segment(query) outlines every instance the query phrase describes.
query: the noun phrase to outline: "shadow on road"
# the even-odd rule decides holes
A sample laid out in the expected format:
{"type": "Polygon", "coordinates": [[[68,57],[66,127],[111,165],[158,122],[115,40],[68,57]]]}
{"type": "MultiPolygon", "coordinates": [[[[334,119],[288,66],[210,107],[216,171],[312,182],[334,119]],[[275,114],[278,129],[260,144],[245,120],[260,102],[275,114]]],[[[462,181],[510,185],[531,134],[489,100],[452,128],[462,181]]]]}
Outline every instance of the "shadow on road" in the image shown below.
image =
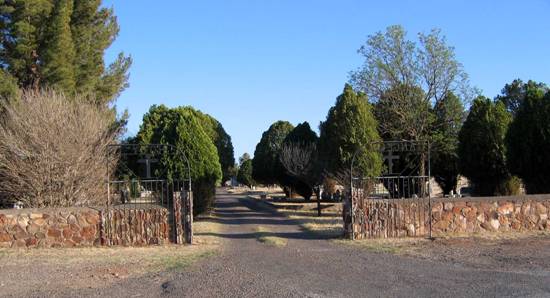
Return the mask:
{"type": "MultiPolygon", "coordinates": [[[[225,227],[216,232],[200,232],[195,234],[201,236],[212,236],[230,239],[253,239],[258,237],[258,232],[251,232],[251,229],[262,226],[270,226],[271,231],[261,233],[265,236],[289,239],[314,240],[322,240],[336,238],[334,235],[323,233],[317,233],[304,229],[302,225],[309,222],[307,219],[292,219],[287,217],[271,207],[258,202],[252,199],[246,198],[242,195],[226,194],[220,194],[216,201],[213,216],[202,220],[203,221],[220,224],[225,227]]],[[[320,221],[317,217],[316,221],[320,221]]]]}

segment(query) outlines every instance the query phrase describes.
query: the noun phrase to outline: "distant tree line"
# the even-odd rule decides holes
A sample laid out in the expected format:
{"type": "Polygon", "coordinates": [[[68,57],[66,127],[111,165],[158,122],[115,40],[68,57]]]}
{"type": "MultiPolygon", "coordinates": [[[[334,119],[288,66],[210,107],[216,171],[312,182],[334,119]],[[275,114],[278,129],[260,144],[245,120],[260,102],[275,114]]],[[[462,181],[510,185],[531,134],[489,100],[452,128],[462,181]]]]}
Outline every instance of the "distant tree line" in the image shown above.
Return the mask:
{"type": "MultiPolygon", "coordinates": [[[[287,121],[277,121],[264,132],[256,148],[252,162],[252,181],[263,184],[278,184],[288,193],[295,192],[309,200],[316,187],[328,178],[336,179],[343,186],[349,181],[349,169],[352,155],[358,151],[357,167],[364,175],[377,176],[383,171],[382,155],[369,144],[382,140],[402,140],[429,141],[431,148],[431,173],[445,193],[456,192],[459,175],[468,177],[476,195],[502,195],[517,194],[522,181],[528,193],[550,192],[550,156],[550,122],[549,118],[550,96],[547,85],[532,81],[525,83],[518,79],[505,86],[501,94],[492,100],[481,96],[478,89],[471,87],[467,74],[455,56],[453,47],[449,46],[440,31],[435,29],[427,34],[420,33],[416,42],[408,39],[405,30],[400,26],[391,26],[384,32],[379,32],[369,37],[358,52],[366,58],[364,64],[350,74],[350,81],[319,127],[319,137],[306,122],[295,127],[287,121]]],[[[425,168],[421,168],[419,174],[427,174],[425,168]]]]}

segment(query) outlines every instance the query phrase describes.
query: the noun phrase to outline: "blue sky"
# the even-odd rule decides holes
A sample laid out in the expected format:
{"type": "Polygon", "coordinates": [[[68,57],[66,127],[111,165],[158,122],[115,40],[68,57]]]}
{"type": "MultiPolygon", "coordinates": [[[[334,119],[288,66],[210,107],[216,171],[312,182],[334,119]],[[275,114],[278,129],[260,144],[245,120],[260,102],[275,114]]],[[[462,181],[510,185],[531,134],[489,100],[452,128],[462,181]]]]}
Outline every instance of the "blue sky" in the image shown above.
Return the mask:
{"type": "Polygon", "coordinates": [[[160,1],[130,0],[121,1],[109,0],[104,2],[105,6],[114,7],[121,29],[120,35],[106,54],[106,60],[111,62],[120,50],[132,55],[134,63],[131,69],[130,87],[120,96],[116,106],[121,110],[126,108],[130,111],[129,134],[136,134],[144,114],[152,104],[165,104],[169,106],[191,105],[217,118],[232,137],[236,158],[245,152],[252,153],[262,134],[275,120],[289,120],[293,125],[307,120],[314,129],[324,118],[348,79],[348,73],[361,65],[362,59],[356,52],[369,35],[395,24],[403,24],[412,39],[419,32],[427,32],[433,27],[441,28],[449,43],[456,48],[456,56],[470,76],[472,84],[482,90],[484,95],[492,97],[498,94],[504,85],[515,78],[530,79],[550,83],[550,0],[498,1],[439,1],[280,0],[160,1]]]}

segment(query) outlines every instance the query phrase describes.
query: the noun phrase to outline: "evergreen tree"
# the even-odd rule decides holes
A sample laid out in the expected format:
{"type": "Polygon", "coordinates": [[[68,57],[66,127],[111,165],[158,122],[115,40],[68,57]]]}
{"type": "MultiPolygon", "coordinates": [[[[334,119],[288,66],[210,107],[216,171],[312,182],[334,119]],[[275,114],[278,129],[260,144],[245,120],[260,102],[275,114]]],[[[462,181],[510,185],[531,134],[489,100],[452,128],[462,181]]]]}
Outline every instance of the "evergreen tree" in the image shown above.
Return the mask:
{"type": "MultiPolygon", "coordinates": [[[[382,160],[378,151],[370,145],[374,142],[380,141],[380,137],[377,130],[377,122],[373,115],[371,108],[367,101],[367,96],[363,93],[356,93],[349,84],[346,84],[342,95],[337,98],[336,103],[329,111],[326,120],[320,124],[320,134],[319,145],[320,155],[327,173],[335,177],[348,170],[350,166],[353,155],[358,152],[355,169],[365,176],[377,176],[381,173],[382,167],[382,160]]],[[[347,183],[347,181],[339,181],[342,183],[347,183]]]]}
{"type": "Polygon", "coordinates": [[[131,59],[121,53],[113,63],[106,67],[103,58],[104,52],[114,41],[119,31],[118,25],[112,9],[102,8],[100,0],[77,1],[63,0],[14,0],[0,2],[0,65],[16,79],[19,87],[26,88],[54,87],[69,93],[82,93],[99,106],[106,106],[114,101],[121,91],[127,87],[128,75],[131,59]]]}
{"type": "Polygon", "coordinates": [[[507,155],[511,172],[518,175],[522,179],[525,184],[527,193],[550,193],[550,155],[547,153],[550,152],[550,91],[544,94],[544,90],[533,85],[532,88],[527,88],[523,99],[518,107],[513,121],[509,129],[507,137],[507,142],[508,148],[507,155]]]}
{"type": "Polygon", "coordinates": [[[228,181],[231,178],[235,162],[234,153],[234,149],[231,138],[227,133],[220,122],[211,116],[203,113],[190,107],[185,107],[188,109],[198,118],[205,131],[217,148],[219,159],[222,169],[223,175],[222,182],[228,181]]]}
{"type": "Polygon", "coordinates": [[[437,182],[446,194],[452,191],[456,192],[456,188],[458,180],[459,170],[458,145],[458,136],[465,117],[464,107],[460,99],[450,91],[434,108],[435,120],[432,136],[431,172],[437,182]]]}
{"type": "Polygon", "coordinates": [[[469,179],[473,184],[478,195],[507,195],[506,184],[511,177],[507,167],[506,158],[505,137],[512,117],[502,102],[493,103],[490,99],[481,96],[474,100],[467,118],[462,127],[459,134],[459,142],[458,151],[460,159],[460,167],[461,173],[469,179]]]}
{"type": "Polygon", "coordinates": [[[16,98],[18,93],[17,83],[16,79],[4,70],[0,70],[0,101],[10,101],[16,98]]]}
{"type": "Polygon", "coordinates": [[[285,169],[286,173],[289,177],[289,182],[293,185],[297,192],[307,200],[310,199],[313,193],[313,189],[319,182],[321,174],[320,164],[318,161],[318,152],[317,148],[318,140],[316,133],[311,130],[308,121],[298,125],[288,134],[283,142],[279,156],[280,161],[285,169]]]}
{"type": "Polygon", "coordinates": [[[293,125],[286,121],[277,121],[269,127],[269,129],[263,133],[260,141],[257,145],[255,150],[254,157],[252,162],[253,166],[253,179],[259,183],[268,184],[276,184],[285,185],[286,175],[285,170],[280,161],[279,156],[282,144],[287,135],[293,130],[293,125]]]}
{"type": "MultiPolygon", "coordinates": [[[[215,194],[215,186],[221,181],[222,175],[216,148],[193,112],[186,108],[180,108],[170,109],[163,105],[151,107],[148,113],[144,115],[142,124],[136,138],[137,143],[148,144],[152,143],[173,145],[186,154],[191,165],[191,177],[193,181],[194,201],[194,213],[197,214],[205,211],[212,205],[215,194]]],[[[179,156],[174,156],[170,158],[161,160],[162,166],[168,168],[170,176],[186,176],[182,172],[185,167],[184,160],[179,156]]]]}
{"type": "Polygon", "coordinates": [[[251,187],[255,185],[255,183],[252,177],[252,160],[248,159],[243,162],[242,162],[239,168],[237,176],[237,180],[241,183],[249,187],[251,187]]]}
{"type": "Polygon", "coordinates": [[[526,84],[520,79],[516,79],[509,84],[506,84],[502,90],[502,94],[496,97],[496,100],[503,102],[509,112],[515,115],[518,110],[526,97],[529,90],[534,90],[539,89],[541,93],[545,93],[550,90],[550,89],[546,84],[529,80],[526,84]]]}
{"type": "Polygon", "coordinates": [[[73,0],[57,0],[49,23],[47,36],[43,53],[43,69],[42,73],[44,83],[50,86],[55,86],[65,93],[69,94],[74,93],[76,89],[75,72],[74,64],[75,62],[75,52],[70,25],[70,20],[73,10],[73,0]]]}

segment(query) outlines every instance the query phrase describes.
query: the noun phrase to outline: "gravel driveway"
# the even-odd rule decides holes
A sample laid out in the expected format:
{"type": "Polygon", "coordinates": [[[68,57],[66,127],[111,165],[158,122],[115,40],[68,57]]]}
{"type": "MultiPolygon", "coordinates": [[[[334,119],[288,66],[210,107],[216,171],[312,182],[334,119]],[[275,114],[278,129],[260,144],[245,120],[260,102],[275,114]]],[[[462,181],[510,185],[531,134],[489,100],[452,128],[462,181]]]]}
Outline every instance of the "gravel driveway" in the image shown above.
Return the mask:
{"type": "Polygon", "coordinates": [[[303,231],[295,221],[266,209],[252,200],[236,195],[219,192],[213,221],[221,224],[221,229],[201,235],[222,238],[223,250],[218,255],[198,262],[181,272],[163,272],[134,279],[130,278],[103,288],[86,289],[76,292],[61,289],[45,293],[36,291],[35,296],[161,297],[325,297],[363,297],[396,296],[403,297],[418,296],[457,297],[488,296],[492,297],[521,296],[550,297],[550,269],[544,266],[531,271],[520,265],[518,270],[496,266],[481,267],[464,262],[406,256],[376,252],[351,245],[344,245],[303,231]]]}

